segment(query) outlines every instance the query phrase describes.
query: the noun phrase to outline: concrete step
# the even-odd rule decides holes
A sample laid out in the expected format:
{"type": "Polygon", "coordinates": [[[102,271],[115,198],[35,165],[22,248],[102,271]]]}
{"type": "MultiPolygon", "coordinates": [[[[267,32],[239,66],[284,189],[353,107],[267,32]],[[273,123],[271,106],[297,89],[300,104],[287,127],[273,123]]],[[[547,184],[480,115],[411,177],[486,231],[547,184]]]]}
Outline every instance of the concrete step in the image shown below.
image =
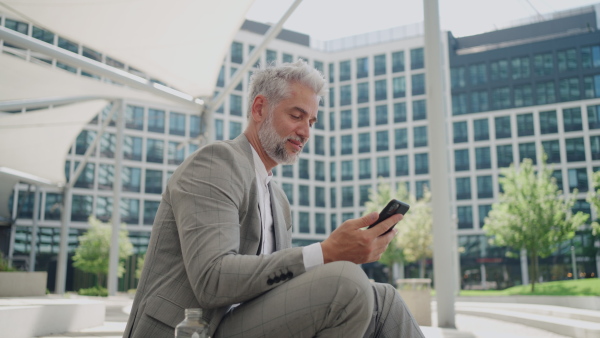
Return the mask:
{"type": "Polygon", "coordinates": [[[600,338],[600,311],[585,310],[556,306],[528,304],[494,303],[456,302],[456,309],[457,313],[496,319],[517,323],[545,330],[567,336],[581,338],[600,338]]]}
{"type": "Polygon", "coordinates": [[[25,338],[47,335],[55,333],[78,331],[87,328],[103,325],[105,317],[105,306],[102,301],[84,298],[69,299],[47,296],[45,297],[32,297],[0,298],[0,337],[25,338]]]}

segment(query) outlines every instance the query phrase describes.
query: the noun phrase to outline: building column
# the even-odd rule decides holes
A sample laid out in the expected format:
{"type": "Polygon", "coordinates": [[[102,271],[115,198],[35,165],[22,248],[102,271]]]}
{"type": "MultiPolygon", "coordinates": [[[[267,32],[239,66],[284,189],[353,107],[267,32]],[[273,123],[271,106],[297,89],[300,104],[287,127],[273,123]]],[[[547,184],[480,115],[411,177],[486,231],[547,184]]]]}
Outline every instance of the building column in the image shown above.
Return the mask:
{"type": "Polygon", "coordinates": [[[66,289],[66,281],[68,257],[68,247],[69,229],[72,205],[72,188],[68,183],[63,190],[63,205],[61,217],[61,225],[60,238],[59,251],[57,259],[55,294],[64,294],[66,289]]]}
{"type": "Polygon", "coordinates": [[[528,285],[529,283],[528,261],[527,258],[527,250],[525,249],[521,249],[520,256],[521,271],[522,277],[522,285],[528,285]]]}
{"type": "Polygon", "coordinates": [[[36,251],[37,241],[38,221],[40,212],[39,208],[40,196],[40,188],[37,184],[36,186],[34,198],[34,204],[33,215],[32,219],[33,223],[31,231],[30,253],[29,260],[29,267],[28,271],[32,272],[35,271],[36,251]]]}
{"type": "Polygon", "coordinates": [[[117,121],[116,125],[117,129],[116,135],[115,162],[113,189],[113,203],[112,222],[111,243],[109,255],[109,269],[107,277],[108,296],[112,296],[116,295],[118,287],[119,244],[119,236],[121,220],[120,210],[120,206],[122,183],[122,170],[123,148],[123,135],[125,124],[124,111],[124,102],[121,100],[113,103],[118,106],[116,113],[117,115],[117,121]]]}

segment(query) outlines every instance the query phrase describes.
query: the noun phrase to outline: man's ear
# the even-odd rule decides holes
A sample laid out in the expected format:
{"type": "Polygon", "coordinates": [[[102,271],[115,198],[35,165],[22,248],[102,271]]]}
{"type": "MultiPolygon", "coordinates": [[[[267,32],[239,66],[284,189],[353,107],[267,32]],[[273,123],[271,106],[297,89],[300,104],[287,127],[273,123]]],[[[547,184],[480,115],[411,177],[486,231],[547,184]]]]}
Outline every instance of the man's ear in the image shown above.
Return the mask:
{"type": "Polygon", "coordinates": [[[267,98],[262,95],[257,95],[254,100],[252,104],[252,110],[251,108],[252,117],[255,122],[259,122],[265,119],[267,115],[267,98]]]}

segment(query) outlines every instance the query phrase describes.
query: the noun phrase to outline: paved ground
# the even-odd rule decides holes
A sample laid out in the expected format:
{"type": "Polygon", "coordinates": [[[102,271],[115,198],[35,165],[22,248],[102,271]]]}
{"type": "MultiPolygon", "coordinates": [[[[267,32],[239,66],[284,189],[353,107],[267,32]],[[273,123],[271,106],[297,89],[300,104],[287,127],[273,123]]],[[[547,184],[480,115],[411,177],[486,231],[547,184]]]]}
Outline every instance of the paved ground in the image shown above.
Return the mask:
{"type": "MultiPolygon", "coordinates": [[[[485,318],[480,317],[457,314],[455,318],[456,330],[436,328],[436,315],[433,314],[433,323],[432,327],[423,327],[423,332],[427,338],[528,338],[536,337],[561,338],[566,337],[557,334],[523,325],[485,318]]],[[[106,313],[105,324],[100,327],[86,329],[82,331],[44,336],[44,338],[67,338],[83,338],[90,337],[117,338],[122,336],[132,302],[132,300],[125,296],[114,296],[104,300],[106,304],[106,313]]]]}

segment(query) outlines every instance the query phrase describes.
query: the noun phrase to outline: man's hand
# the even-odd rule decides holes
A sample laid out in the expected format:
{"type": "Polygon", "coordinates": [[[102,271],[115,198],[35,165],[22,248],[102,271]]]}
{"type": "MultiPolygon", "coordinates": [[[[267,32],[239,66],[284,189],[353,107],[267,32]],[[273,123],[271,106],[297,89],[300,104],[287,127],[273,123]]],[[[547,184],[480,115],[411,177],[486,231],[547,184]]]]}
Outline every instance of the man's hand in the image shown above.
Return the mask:
{"type": "Polygon", "coordinates": [[[386,234],[387,231],[403,217],[400,213],[392,216],[370,229],[362,230],[361,229],[370,225],[376,221],[378,217],[378,213],[374,212],[360,218],[348,220],[338,227],[326,240],[321,243],[324,261],[326,263],[337,261],[349,261],[358,264],[362,264],[377,261],[381,256],[397,232],[396,228],[386,234]]]}

